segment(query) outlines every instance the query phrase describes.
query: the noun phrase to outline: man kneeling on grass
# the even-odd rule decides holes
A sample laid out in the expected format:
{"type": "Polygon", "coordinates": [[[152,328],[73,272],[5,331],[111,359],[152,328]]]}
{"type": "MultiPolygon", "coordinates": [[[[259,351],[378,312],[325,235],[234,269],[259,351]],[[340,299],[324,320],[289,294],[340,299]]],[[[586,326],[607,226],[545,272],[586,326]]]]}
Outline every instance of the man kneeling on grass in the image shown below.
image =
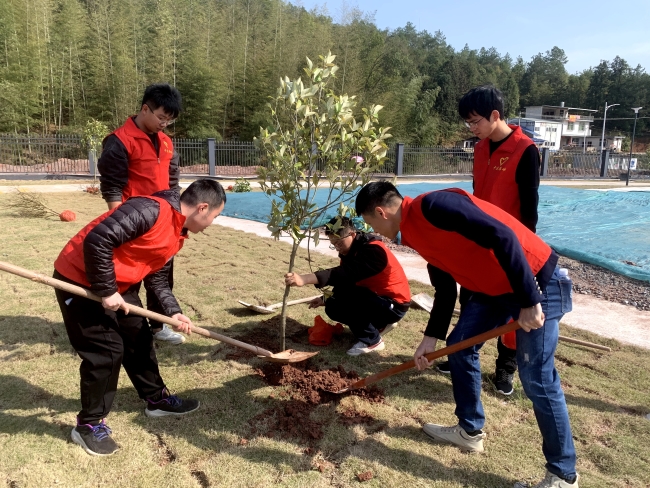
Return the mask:
{"type": "MultiPolygon", "coordinates": [[[[457,282],[471,293],[462,309],[457,325],[447,339],[447,345],[452,345],[507,323],[512,318],[518,319],[521,329],[516,332],[518,366],[523,387],[532,404],[543,441],[542,448],[546,461],[547,476],[534,488],[577,488],[576,457],[567,408],[554,358],[562,315],[571,310],[571,281],[559,274],[557,253],[509,213],[458,188],[431,192],[414,198],[403,198],[392,184],[385,182],[367,184],[356,197],[356,211],[376,232],[393,239],[400,230],[403,243],[413,248],[427,261],[432,284],[436,290],[431,316],[422,341],[414,355],[416,366],[421,370],[431,365],[424,355],[436,350],[437,341],[445,339],[456,301],[457,282]]],[[[451,427],[425,423],[423,431],[436,440],[451,443],[466,451],[483,452],[485,414],[481,401],[481,376],[478,345],[450,354],[449,361],[458,425],[451,427]]],[[[529,485],[517,483],[515,488],[522,488],[529,485]]]]}
{"type": "Polygon", "coordinates": [[[117,387],[120,367],[124,367],[140,397],[148,403],[144,413],[151,417],[186,414],[199,408],[198,400],[182,399],[170,393],[160,375],[153,343],[153,336],[145,318],[129,314],[129,305],[142,306],[138,293],[142,279],[154,292],[167,315],[184,323],[176,330],[190,334],[191,322],[183,313],[169,287],[168,274],[172,257],[181,249],[188,232],[197,233],[208,227],[224,208],[226,197],[224,190],[218,182],[204,179],[193,182],[183,194],[169,190],[156,193],[151,196],[131,197],[114,210],[110,210],[90,223],[68,242],[55,262],[55,278],[88,288],[103,299],[101,303],[56,289],[57,299],[71,344],[83,361],[80,367],[82,408],[77,417],[77,425],[72,431],[72,440],[90,454],[103,456],[113,454],[118,448],[104,419],[110,411],[117,387]]]}
{"type": "Polygon", "coordinates": [[[310,309],[325,305],[325,311],[329,318],[348,326],[358,342],[347,351],[348,355],[355,356],[385,349],[382,336],[392,330],[408,310],[411,298],[409,284],[403,269],[393,254],[379,238],[357,231],[352,220],[346,217],[334,217],[327,225],[325,230],[330,242],[330,248],[338,250],[340,260],[340,266],[308,274],[289,273],[285,275],[285,284],[291,286],[302,286],[313,283],[318,289],[325,286],[333,286],[333,295],[326,300],[319,298],[310,303],[310,309]]]}

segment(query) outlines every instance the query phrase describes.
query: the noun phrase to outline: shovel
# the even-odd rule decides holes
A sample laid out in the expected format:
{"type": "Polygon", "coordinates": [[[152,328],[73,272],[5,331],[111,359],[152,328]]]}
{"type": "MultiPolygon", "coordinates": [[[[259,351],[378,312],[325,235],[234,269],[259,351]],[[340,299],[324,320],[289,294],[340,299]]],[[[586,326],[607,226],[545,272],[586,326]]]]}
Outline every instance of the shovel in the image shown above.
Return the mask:
{"type": "MultiPolygon", "coordinates": [[[[252,352],[267,361],[286,364],[305,361],[319,353],[317,352],[305,352],[290,350],[286,350],[276,354],[262,348],[242,342],[197,326],[191,325],[191,331],[200,335],[214,339],[252,352]]],[[[4,262],[0,261],[0,270],[19,276],[77,295],[96,301],[101,302],[101,298],[95,295],[90,291],[78,286],[4,262]]],[[[128,303],[129,312],[173,326],[180,326],[182,322],[128,303]]]]}
{"type": "MultiPolygon", "coordinates": [[[[238,302],[242,305],[249,309],[262,314],[270,314],[274,313],[282,306],[282,302],[270,305],[267,307],[256,305],[250,304],[246,302],[239,300],[238,302]]],[[[287,302],[287,306],[310,302],[315,299],[323,296],[321,295],[314,296],[290,301],[287,302]]]]}
{"type": "MultiPolygon", "coordinates": [[[[429,361],[455,353],[466,348],[471,347],[491,339],[520,328],[518,321],[514,321],[486,332],[430,353],[423,356],[429,361]]],[[[411,360],[402,364],[367,377],[360,380],[343,389],[331,393],[341,394],[353,390],[368,386],[386,378],[415,367],[415,361],[411,360]]]]}

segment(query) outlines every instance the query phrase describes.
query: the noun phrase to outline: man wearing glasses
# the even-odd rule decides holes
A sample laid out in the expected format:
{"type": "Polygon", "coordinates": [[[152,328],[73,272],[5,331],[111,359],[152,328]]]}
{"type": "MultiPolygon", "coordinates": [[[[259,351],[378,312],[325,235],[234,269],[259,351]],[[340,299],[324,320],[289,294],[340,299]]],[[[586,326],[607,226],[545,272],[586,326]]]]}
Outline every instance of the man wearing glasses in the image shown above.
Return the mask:
{"type": "MultiPolygon", "coordinates": [[[[484,85],[472,89],[463,96],[459,103],[459,114],[465,121],[466,126],[480,141],[476,144],[474,154],[473,177],[474,195],[493,204],[512,215],[530,230],[535,233],[538,219],[538,190],[540,182],[540,159],[539,152],[533,141],[523,133],[519,126],[508,125],[504,119],[504,101],[502,93],[492,85],[484,85]]],[[[514,374],[517,368],[515,332],[511,332],[499,338],[497,345],[498,351],[494,381],[497,392],[507,396],[512,395],[514,374]]],[[[441,373],[450,374],[450,364],[446,361],[435,366],[441,373]]],[[[462,306],[470,294],[465,290],[461,290],[460,301],[462,306]]]]}
{"type": "MultiPolygon", "coordinates": [[[[127,199],[134,196],[148,196],[160,191],[172,189],[180,192],[179,179],[179,158],[173,147],[171,139],[162,130],[175,122],[181,110],[182,99],[178,90],[165,82],[148,86],[145,90],[139,113],[127,119],[124,124],[103,140],[103,150],[98,162],[98,168],[100,175],[100,190],[110,210],[116,208],[127,199]]],[[[174,332],[161,323],[151,322],[151,328],[156,340],[179,344],[185,341],[184,336],[174,332]]],[[[155,295],[147,289],[147,309],[159,313],[164,313],[155,295]]],[[[173,288],[173,262],[169,274],[169,287],[173,288]]]]}
{"type": "Polygon", "coordinates": [[[402,319],[409,307],[411,298],[409,284],[403,269],[393,254],[384,244],[381,239],[356,230],[353,221],[346,217],[334,217],[326,226],[325,231],[330,243],[330,248],[338,251],[340,259],[340,266],[307,274],[289,273],[285,275],[285,283],[289,286],[301,286],[312,284],[319,288],[326,286],[333,286],[333,293],[326,301],[319,297],[310,303],[310,308],[325,306],[325,312],[330,319],[347,325],[357,340],[353,347],[347,351],[347,355],[356,356],[386,349],[382,336],[394,329],[397,322],[402,319]]]}

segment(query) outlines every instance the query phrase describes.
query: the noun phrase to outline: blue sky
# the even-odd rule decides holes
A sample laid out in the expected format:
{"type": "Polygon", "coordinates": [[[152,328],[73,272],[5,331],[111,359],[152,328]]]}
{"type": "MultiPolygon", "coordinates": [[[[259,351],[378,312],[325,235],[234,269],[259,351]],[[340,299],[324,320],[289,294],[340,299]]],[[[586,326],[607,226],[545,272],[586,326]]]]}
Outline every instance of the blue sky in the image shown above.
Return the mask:
{"type": "Polygon", "coordinates": [[[564,50],[569,60],[566,66],[569,73],[575,73],[596,65],[603,59],[611,60],[618,54],[634,67],[639,64],[650,71],[650,0],[621,0],[615,1],[593,0],[542,0],[510,2],[463,0],[351,0],[346,2],[339,0],[289,0],[292,4],[301,5],[308,10],[324,8],[335,21],[341,21],[346,12],[355,7],[372,16],[378,27],[392,29],[403,26],[410,21],[420,30],[442,31],[448,42],[458,51],[466,45],[473,49],[494,47],[502,54],[509,53],[514,58],[521,55],[526,62],[535,54],[549,50],[556,45],[564,50]]]}

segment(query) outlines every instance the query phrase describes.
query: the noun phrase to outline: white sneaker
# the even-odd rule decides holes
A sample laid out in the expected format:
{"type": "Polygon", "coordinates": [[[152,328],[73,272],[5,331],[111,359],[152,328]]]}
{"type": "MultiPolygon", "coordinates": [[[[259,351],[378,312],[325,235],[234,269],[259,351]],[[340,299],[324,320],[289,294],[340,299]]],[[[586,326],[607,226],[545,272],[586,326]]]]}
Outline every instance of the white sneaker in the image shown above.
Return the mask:
{"type": "Polygon", "coordinates": [[[485,432],[470,437],[465,430],[458,425],[451,427],[447,427],[435,424],[424,424],[423,429],[426,434],[436,440],[453,444],[459,447],[462,451],[469,452],[484,452],[483,440],[486,436],[485,432]]]}
{"type": "Polygon", "coordinates": [[[154,339],[161,341],[168,342],[175,345],[182,344],[186,340],[185,336],[170,329],[163,323],[163,328],[159,331],[153,335],[154,339]]]}
{"type": "Polygon", "coordinates": [[[579,488],[578,482],[579,480],[579,475],[575,482],[571,484],[558,477],[547,471],[544,479],[539,483],[531,487],[527,482],[517,482],[514,486],[514,488],[579,488]]]}
{"type": "Polygon", "coordinates": [[[362,342],[358,342],[354,344],[352,348],[347,351],[347,354],[351,356],[357,356],[363,354],[367,354],[372,352],[384,350],[385,348],[385,344],[381,338],[379,342],[373,345],[369,346],[362,342]]]}
{"type": "Polygon", "coordinates": [[[385,328],[378,330],[379,334],[383,337],[390,332],[396,328],[398,324],[398,322],[390,324],[389,324],[384,327],[385,328]]]}

